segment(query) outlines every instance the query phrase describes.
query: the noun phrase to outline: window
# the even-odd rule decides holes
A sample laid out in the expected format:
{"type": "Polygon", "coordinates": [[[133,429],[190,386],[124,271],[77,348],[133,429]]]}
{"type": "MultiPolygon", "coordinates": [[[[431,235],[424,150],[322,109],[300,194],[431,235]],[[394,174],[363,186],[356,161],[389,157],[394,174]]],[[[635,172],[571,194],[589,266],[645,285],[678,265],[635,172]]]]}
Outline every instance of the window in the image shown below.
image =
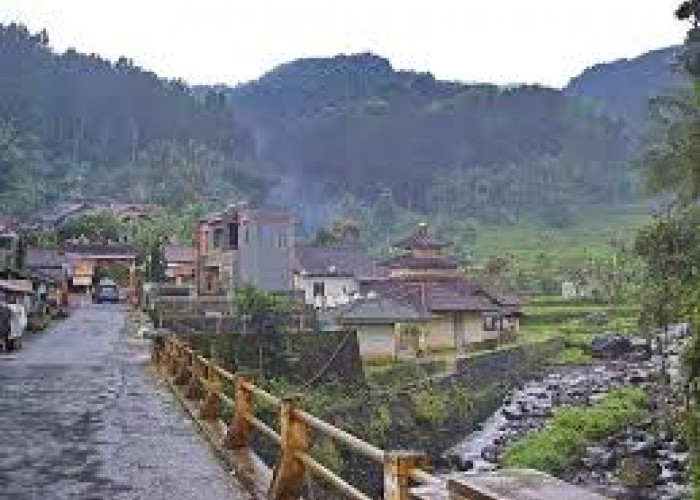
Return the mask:
{"type": "Polygon", "coordinates": [[[496,331],[498,326],[498,318],[494,316],[487,316],[485,317],[484,318],[484,322],[483,327],[484,331],[496,331]]]}
{"type": "Polygon", "coordinates": [[[248,244],[250,240],[249,228],[247,226],[245,229],[245,243],[248,244]]]}
{"type": "Polygon", "coordinates": [[[213,247],[215,248],[219,248],[222,246],[223,240],[223,229],[224,228],[218,227],[214,229],[213,240],[213,247]]]}
{"type": "Polygon", "coordinates": [[[234,249],[238,247],[238,231],[239,227],[238,224],[234,223],[230,223],[229,226],[229,243],[230,247],[234,248],[234,249]]]}
{"type": "Polygon", "coordinates": [[[314,282],[313,285],[313,296],[315,297],[319,297],[325,296],[325,289],[324,282],[314,282]]]}

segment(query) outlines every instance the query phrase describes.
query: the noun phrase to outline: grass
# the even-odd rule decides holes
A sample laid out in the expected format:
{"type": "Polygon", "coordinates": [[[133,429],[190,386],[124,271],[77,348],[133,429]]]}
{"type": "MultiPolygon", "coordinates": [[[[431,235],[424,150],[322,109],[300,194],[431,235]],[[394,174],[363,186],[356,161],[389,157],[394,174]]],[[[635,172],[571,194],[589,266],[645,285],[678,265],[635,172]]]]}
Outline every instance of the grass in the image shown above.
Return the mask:
{"type": "Polygon", "coordinates": [[[595,303],[588,301],[568,301],[555,296],[543,296],[534,298],[523,308],[524,316],[521,322],[521,340],[532,340],[548,338],[555,336],[563,336],[569,346],[581,346],[587,343],[596,335],[606,331],[621,333],[633,333],[637,331],[637,320],[639,309],[637,305],[595,303]],[[594,323],[586,321],[585,317],[589,314],[595,312],[606,312],[606,318],[604,322],[594,323]]]}
{"type": "Polygon", "coordinates": [[[631,241],[639,228],[647,222],[649,218],[647,207],[636,205],[620,207],[591,207],[582,212],[572,226],[561,228],[553,228],[536,219],[524,219],[511,226],[477,224],[474,256],[477,261],[483,261],[491,255],[512,254],[523,268],[534,261],[540,253],[555,256],[560,260],[610,256],[613,251],[612,241],[631,241]]]}
{"type": "Polygon", "coordinates": [[[586,446],[616,433],[625,427],[641,419],[648,407],[648,398],[641,389],[621,388],[609,392],[601,403],[589,408],[568,408],[559,410],[543,430],[520,439],[507,448],[504,457],[504,462],[507,466],[529,468],[556,475],[561,474],[572,461],[583,452],[586,446]]]}
{"type": "Polygon", "coordinates": [[[563,365],[584,365],[590,363],[592,360],[592,356],[583,348],[579,346],[570,346],[561,351],[556,357],[552,359],[552,364],[563,365]]]}

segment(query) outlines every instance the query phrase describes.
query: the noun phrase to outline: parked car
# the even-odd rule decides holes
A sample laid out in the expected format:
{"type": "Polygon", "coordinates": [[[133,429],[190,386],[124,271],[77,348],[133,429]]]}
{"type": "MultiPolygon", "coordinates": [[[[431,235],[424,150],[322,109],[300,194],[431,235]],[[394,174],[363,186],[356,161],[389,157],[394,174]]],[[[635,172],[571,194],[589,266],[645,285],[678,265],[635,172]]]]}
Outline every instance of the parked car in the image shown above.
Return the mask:
{"type": "Polygon", "coordinates": [[[118,303],[120,299],[119,291],[116,283],[110,279],[102,279],[95,287],[93,294],[93,303],[118,303]]]}

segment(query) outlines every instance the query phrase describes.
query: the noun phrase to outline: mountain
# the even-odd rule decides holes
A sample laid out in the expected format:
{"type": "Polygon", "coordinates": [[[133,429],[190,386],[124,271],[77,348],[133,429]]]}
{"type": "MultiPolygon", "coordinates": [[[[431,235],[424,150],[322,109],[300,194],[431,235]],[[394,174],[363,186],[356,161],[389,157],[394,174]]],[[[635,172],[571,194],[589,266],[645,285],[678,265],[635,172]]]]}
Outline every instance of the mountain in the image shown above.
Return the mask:
{"type": "Polygon", "coordinates": [[[118,200],[177,203],[208,195],[212,189],[222,185],[232,186],[241,174],[232,170],[232,165],[254,161],[251,137],[235,119],[222,94],[211,92],[198,99],[182,81],[162,79],[123,56],[113,63],[94,54],[83,54],[71,49],[60,55],[51,49],[46,31],[33,33],[21,24],[0,25],[0,212],[24,211],[32,206],[63,197],[72,192],[94,195],[103,194],[118,200]],[[207,168],[207,176],[192,164],[207,168]]]}
{"type": "Polygon", "coordinates": [[[681,72],[677,60],[682,47],[674,46],[648,52],[635,58],[618,60],[593,66],[571,80],[565,89],[567,95],[583,98],[594,104],[598,109],[612,118],[624,121],[626,126],[635,132],[644,131],[649,119],[649,100],[660,95],[671,93],[677,89],[690,84],[681,72]]]}
{"type": "MultiPolygon", "coordinates": [[[[255,81],[232,89],[227,93],[239,120],[251,130],[259,159],[279,172],[306,180],[323,183],[332,197],[349,192],[366,200],[372,200],[389,188],[395,200],[402,205],[431,211],[438,204],[440,179],[450,178],[450,195],[471,199],[474,205],[505,204],[508,211],[523,210],[568,198],[567,204],[611,202],[629,194],[629,182],[622,170],[629,157],[629,144],[623,127],[598,113],[586,103],[559,90],[538,86],[499,87],[487,84],[466,84],[436,80],[431,74],[394,70],[387,60],[372,54],[355,54],[324,58],[302,59],[280,66],[255,81]],[[463,190],[455,192],[454,185],[460,185],[463,190]]],[[[465,211],[479,217],[484,208],[465,204],[465,211]]]]}
{"type": "Polygon", "coordinates": [[[255,81],[235,87],[189,87],[181,81],[163,79],[123,57],[114,62],[70,49],[61,55],[50,48],[47,32],[32,33],[20,24],[0,25],[0,212],[19,212],[70,196],[106,196],[117,200],[157,203],[178,207],[199,203],[220,204],[235,198],[263,200],[316,216],[315,226],[349,204],[356,210],[378,208],[382,220],[398,210],[498,221],[513,221],[524,215],[538,215],[558,225],[581,205],[626,203],[635,198],[635,178],[628,165],[636,148],[635,135],[646,99],[675,82],[667,65],[674,49],[661,50],[630,61],[621,61],[588,69],[563,90],[533,85],[503,87],[436,80],[430,73],[395,70],[385,58],[369,53],[297,60],[281,65],[255,81]]]}

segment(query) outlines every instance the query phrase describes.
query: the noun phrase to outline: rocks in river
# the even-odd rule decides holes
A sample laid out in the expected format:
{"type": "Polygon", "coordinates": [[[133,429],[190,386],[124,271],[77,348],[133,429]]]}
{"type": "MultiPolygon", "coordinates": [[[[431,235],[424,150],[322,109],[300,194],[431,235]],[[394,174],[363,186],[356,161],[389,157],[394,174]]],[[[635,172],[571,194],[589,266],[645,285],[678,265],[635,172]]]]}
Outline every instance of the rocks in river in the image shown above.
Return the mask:
{"type": "MultiPolygon", "coordinates": [[[[624,386],[640,387],[653,394],[659,390],[655,380],[661,368],[662,358],[655,354],[651,359],[631,356],[629,351],[613,358],[626,349],[628,337],[606,335],[602,337],[610,341],[611,346],[600,348],[605,360],[587,367],[558,367],[529,380],[520,382],[519,386],[508,393],[501,408],[492,417],[494,424],[479,429],[479,435],[460,444],[462,459],[450,458],[450,468],[462,470],[471,465],[470,471],[479,472],[497,468],[505,449],[514,441],[546,426],[553,412],[560,406],[578,407],[595,405],[612,389],[624,386]],[[614,345],[619,341],[622,347],[614,345]]],[[[687,446],[675,436],[672,428],[665,431],[656,429],[656,421],[646,418],[618,433],[588,447],[564,474],[563,478],[610,498],[645,500],[685,500],[689,498],[685,474],[688,464],[687,446]]],[[[631,342],[633,351],[640,348],[642,342],[631,342]]]]}
{"type": "Polygon", "coordinates": [[[463,472],[470,471],[474,468],[474,464],[473,460],[460,456],[459,454],[451,453],[444,458],[444,462],[450,469],[459,471],[463,472]]]}
{"type": "Polygon", "coordinates": [[[632,344],[628,336],[618,334],[607,333],[597,336],[591,341],[590,346],[591,353],[596,357],[604,359],[612,359],[620,357],[632,351],[632,344]]]}
{"type": "Polygon", "coordinates": [[[611,450],[602,446],[591,446],[586,449],[584,456],[581,461],[584,466],[589,469],[601,468],[605,470],[612,469],[615,465],[615,453],[611,450]]]}
{"type": "Polygon", "coordinates": [[[488,461],[486,462],[498,463],[500,456],[500,452],[498,447],[494,446],[487,446],[482,449],[481,456],[482,459],[488,461]]]}
{"type": "Polygon", "coordinates": [[[661,475],[662,470],[659,464],[655,461],[643,455],[632,455],[623,458],[620,462],[617,475],[621,483],[629,488],[636,489],[648,488],[654,486],[661,475]]]}

